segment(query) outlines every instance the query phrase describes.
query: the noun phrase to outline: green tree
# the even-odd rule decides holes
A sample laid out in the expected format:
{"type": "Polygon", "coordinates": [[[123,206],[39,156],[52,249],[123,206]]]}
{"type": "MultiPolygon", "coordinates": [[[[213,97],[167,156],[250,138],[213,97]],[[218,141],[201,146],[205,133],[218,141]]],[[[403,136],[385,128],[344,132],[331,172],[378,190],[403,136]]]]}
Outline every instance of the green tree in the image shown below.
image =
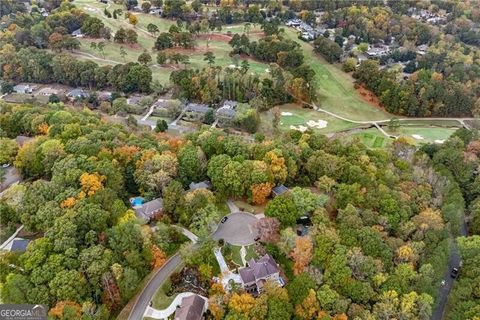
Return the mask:
{"type": "Polygon", "coordinates": [[[147,26],[147,31],[151,33],[154,37],[159,31],[159,30],[158,26],[152,23],[149,23],[147,26]]]}
{"type": "Polygon", "coordinates": [[[208,65],[213,65],[215,62],[215,57],[213,53],[214,52],[209,51],[204,54],[204,59],[202,60],[207,61],[208,65]]]}
{"type": "Polygon", "coordinates": [[[168,129],[168,125],[166,121],[162,119],[158,119],[156,124],[155,131],[158,132],[164,132],[168,129]]]}
{"type": "Polygon", "coordinates": [[[298,217],[298,211],[295,205],[294,198],[291,193],[285,193],[276,197],[267,204],[265,211],[265,215],[269,217],[273,217],[278,219],[283,227],[291,226],[295,225],[296,221],[298,217]]]}
{"type": "Polygon", "coordinates": [[[142,54],[140,54],[138,58],[138,62],[143,63],[141,64],[148,65],[150,62],[151,64],[152,59],[151,55],[145,50],[142,54]]]}
{"type": "Polygon", "coordinates": [[[6,138],[0,138],[0,164],[11,164],[15,158],[16,155],[18,151],[18,146],[15,140],[6,138]]]}

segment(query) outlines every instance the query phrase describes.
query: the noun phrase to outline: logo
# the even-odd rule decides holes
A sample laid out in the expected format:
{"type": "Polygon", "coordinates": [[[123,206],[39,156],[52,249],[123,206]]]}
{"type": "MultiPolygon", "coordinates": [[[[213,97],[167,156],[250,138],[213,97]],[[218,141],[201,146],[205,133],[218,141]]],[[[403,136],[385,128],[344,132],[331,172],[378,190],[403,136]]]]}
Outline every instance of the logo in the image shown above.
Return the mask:
{"type": "Polygon", "coordinates": [[[46,306],[42,305],[24,304],[2,304],[0,307],[0,320],[47,320],[47,310],[46,306]]]}

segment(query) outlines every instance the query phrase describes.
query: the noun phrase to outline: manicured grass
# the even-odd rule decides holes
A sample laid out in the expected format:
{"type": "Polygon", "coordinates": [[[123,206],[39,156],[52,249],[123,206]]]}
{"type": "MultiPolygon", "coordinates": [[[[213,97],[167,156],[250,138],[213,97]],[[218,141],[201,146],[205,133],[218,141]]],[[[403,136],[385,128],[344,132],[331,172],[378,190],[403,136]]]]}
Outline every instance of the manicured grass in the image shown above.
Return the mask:
{"type": "MultiPolygon", "coordinates": [[[[156,53],[153,49],[156,38],[146,31],[147,25],[153,23],[159,27],[160,32],[167,32],[171,25],[176,23],[174,21],[162,18],[158,15],[154,15],[141,13],[134,13],[138,18],[138,23],[135,28],[121,15],[117,19],[109,18],[104,15],[103,10],[108,6],[95,0],[75,0],[73,3],[91,15],[101,19],[107,27],[111,28],[113,33],[121,27],[136,30],[138,35],[138,44],[134,45],[122,45],[109,41],[105,41],[101,39],[79,38],[81,45],[79,52],[75,54],[79,59],[94,61],[100,65],[111,65],[133,61],[137,61],[139,55],[145,50],[151,54],[153,60],[150,66],[152,70],[154,80],[158,80],[164,84],[168,83],[170,75],[173,70],[183,68],[183,65],[171,67],[167,67],[156,65],[156,53]],[[103,53],[90,47],[91,43],[102,41],[106,43],[103,53]],[[125,57],[120,56],[120,47],[123,47],[126,53],[125,57]]],[[[216,58],[215,65],[224,66],[235,64],[229,55],[231,48],[226,39],[219,40],[213,37],[208,41],[208,49],[207,44],[206,36],[202,35],[196,42],[195,50],[181,51],[181,53],[189,56],[189,68],[197,68],[201,69],[208,64],[204,60],[204,54],[207,50],[213,52],[216,58]]],[[[244,33],[243,23],[222,28],[222,31],[214,33],[223,35],[228,32],[235,33],[244,33]]],[[[268,65],[257,61],[249,60],[251,72],[264,73],[268,65]]],[[[255,38],[260,36],[254,33],[261,31],[259,25],[251,26],[251,36],[255,38]]],[[[111,4],[108,10],[112,13],[114,9],[123,8],[119,5],[111,4]]]]}
{"type": "MultiPolygon", "coordinates": [[[[280,128],[287,130],[291,129],[290,126],[299,126],[301,125],[320,133],[329,133],[347,130],[362,126],[357,124],[351,123],[312,109],[303,108],[295,104],[284,104],[286,105],[279,106],[282,113],[280,123],[280,128]],[[309,127],[306,123],[310,120],[316,121],[321,120],[328,122],[326,128],[309,127]]],[[[273,116],[264,114],[262,118],[265,122],[271,121],[272,117],[273,116]]]]}
{"type": "Polygon", "coordinates": [[[380,120],[392,118],[389,114],[379,109],[363,100],[358,92],[354,89],[352,77],[341,70],[338,66],[330,64],[314,52],[311,44],[299,40],[296,31],[290,28],[285,27],[285,35],[300,44],[305,56],[305,63],[311,67],[316,73],[316,84],[318,88],[319,97],[319,101],[318,105],[322,108],[353,120],[380,120]]]}
{"type": "Polygon", "coordinates": [[[178,294],[174,294],[171,296],[167,296],[167,293],[171,285],[171,281],[170,278],[166,278],[168,279],[160,286],[152,299],[152,304],[154,308],[161,310],[167,308],[172,302],[176,296],[178,294]]]}
{"type": "MultiPolygon", "coordinates": [[[[241,248],[241,246],[231,246],[231,255],[225,258],[232,260],[236,265],[243,266],[243,262],[242,261],[240,252],[241,248]]],[[[253,258],[257,258],[257,254],[255,252],[253,245],[245,246],[246,252],[245,260],[248,261],[253,258]]]]}
{"type": "Polygon", "coordinates": [[[247,212],[254,214],[263,213],[265,209],[265,205],[259,206],[252,205],[242,200],[235,200],[234,203],[241,211],[242,209],[247,212]]]}
{"type": "Polygon", "coordinates": [[[453,128],[428,127],[427,128],[423,127],[401,127],[395,131],[392,131],[387,128],[386,127],[386,131],[395,135],[406,136],[412,138],[415,144],[434,143],[434,142],[448,139],[457,129],[453,128]],[[414,135],[419,135],[425,139],[417,139],[412,136],[414,135]]]}
{"type": "Polygon", "coordinates": [[[435,120],[426,119],[422,120],[407,120],[399,121],[400,126],[417,126],[415,127],[422,126],[428,126],[449,127],[461,127],[460,123],[458,121],[452,120],[435,120]]]}
{"type": "Polygon", "coordinates": [[[47,104],[49,100],[49,97],[47,96],[40,95],[32,97],[33,96],[29,94],[17,93],[11,93],[3,98],[5,101],[13,103],[24,103],[29,101],[43,104],[47,104]]]}
{"type": "Polygon", "coordinates": [[[364,144],[368,147],[373,148],[383,148],[388,146],[392,143],[393,139],[389,139],[378,130],[379,129],[374,128],[370,128],[353,134],[350,136],[358,138],[363,144],[364,144]]]}

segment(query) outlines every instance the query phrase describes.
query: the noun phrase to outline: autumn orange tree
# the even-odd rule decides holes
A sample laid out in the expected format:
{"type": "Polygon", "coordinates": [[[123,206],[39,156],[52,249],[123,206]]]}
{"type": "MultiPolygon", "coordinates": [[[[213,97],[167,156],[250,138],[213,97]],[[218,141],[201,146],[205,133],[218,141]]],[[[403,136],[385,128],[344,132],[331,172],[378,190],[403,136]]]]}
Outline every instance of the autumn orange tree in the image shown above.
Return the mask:
{"type": "Polygon", "coordinates": [[[316,292],[312,289],[310,289],[308,294],[306,298],[304,299],[302,303],[295,306],[295,314],[301,319],[309,320],[314,318],[318,313],[320,309],[319,303],[317,300],[316,292]]]}
{"type": "Polygon", "coordinates": [[[155,245],[152,245],[151,249],[153,258],[152,259],[152,266],[154,269],[157,268],[161,267],[165,262],[166,260],[166,254],[160,249],[155,245]]]}
{"type": "Polygon", "coordinates": [[[65,319],[64,316],[68,313],[72,319],[79,319],[82,313],[81,310],[81,305],[75,302],[71,301],[58,301],[55,305],[48,313],[49,317],[57,318],[61,319],[65,319]]]}
{"type": "Polygon", "coordinates": [[[309,237],[297,237],[295,241],[295,247],[291,254],[291,255],[294,260],[294,274],[297,275],[303,272],[305,267],[309,264],[312,258],[312,254],[313,246],[312,242],[309,237]]]}
{"type": "Polygon", "coordinates": [[[264,182],[266,183],[255,184],[251,186],[252,198],[252,202],[257,205],[261,205],[265,203],[267,198],[271,193],[272,188],[273,184],[268,182],[264,182]]]}

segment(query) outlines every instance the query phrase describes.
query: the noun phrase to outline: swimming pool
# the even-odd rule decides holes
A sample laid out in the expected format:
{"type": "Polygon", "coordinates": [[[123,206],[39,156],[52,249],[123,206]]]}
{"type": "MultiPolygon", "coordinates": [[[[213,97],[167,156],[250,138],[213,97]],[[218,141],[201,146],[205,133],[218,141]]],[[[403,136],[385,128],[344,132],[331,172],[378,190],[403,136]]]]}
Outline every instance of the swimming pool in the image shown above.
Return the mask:
{"type": "Polygon", "coordinates": [[[131,205],[134,207],[138,206],[142,206],[144,202],[145,201],[143,197],[133,197],[135,198],[131,198],[130,201],[131,205]]]}

